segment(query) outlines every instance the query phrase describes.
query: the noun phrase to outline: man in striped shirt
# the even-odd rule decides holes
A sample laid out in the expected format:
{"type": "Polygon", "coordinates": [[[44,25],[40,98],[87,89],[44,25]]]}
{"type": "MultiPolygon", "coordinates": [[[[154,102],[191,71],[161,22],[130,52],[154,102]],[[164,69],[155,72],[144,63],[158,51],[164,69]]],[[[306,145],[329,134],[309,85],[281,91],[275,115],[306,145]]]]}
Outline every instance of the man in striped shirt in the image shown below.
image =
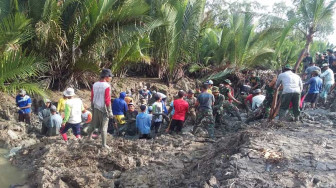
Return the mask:
{"type": "Polygon", "coordinates": [[[93,132],[96,128],[100,129],[102,138],[102,147],[109,149],[107,148],[109,148],[106,143],[107,131],[109,118],[113,118],[113,115],[111,107],[111,87],[110,83],[112,79],[112,74],[110,69],[103,69],[100,76],[100,81],[97,82],[93,85],[91,93],[91,105],[93,114],[91,126],[89,130],[88,131],[90,140],[93,132]]]}

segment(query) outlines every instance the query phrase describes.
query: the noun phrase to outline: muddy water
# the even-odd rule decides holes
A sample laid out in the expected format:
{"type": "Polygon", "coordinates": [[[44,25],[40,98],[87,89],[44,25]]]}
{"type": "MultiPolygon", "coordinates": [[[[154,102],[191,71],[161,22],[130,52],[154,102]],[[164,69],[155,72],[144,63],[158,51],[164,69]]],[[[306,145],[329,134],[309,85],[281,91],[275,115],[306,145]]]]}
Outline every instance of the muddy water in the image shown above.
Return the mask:
{"type": "Polygon", "coordinates": [[[11,185],[15,185],[24,183],[26,178],[25,173],[21,170],[11,165],[8,160],[3,156],[7,154],[8,154],[8,150],[1,148],[0,149],[0,187],[2,188],[6,188],[10,186],[11,185]]]}

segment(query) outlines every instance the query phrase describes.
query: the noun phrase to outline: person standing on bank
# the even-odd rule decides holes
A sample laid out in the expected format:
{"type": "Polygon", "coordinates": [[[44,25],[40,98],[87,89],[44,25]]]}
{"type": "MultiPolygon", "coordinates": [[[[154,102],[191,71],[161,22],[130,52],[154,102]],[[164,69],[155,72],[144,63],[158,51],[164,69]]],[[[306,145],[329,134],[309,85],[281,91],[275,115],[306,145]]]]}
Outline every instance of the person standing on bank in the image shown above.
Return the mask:
{"type": "Polygon", "coordinates": [[[31,106],[32,102],[30,96],[26,95],[26,91],[24,89],[20,89],[20,91],[18,95],[16,97],[16,104],[19,110],[18,112],[19,114],[19,122],[25,122],[25,123],[30,125],[31,110],[31,106]]]}
{"type": "Polygon", "coordinates": [[[97,82],[93,85],[91,93],[91,108],[93,112],[93,116],[91,126],[89,132],[88,130],[89,135],[89,139],[91,139],[93,133],[96,128],[99,128],[101,132],[102,140],[102,147],[107,149],[109,148],[106,143],[107,131],[109,118],[113,118],[113,115],[111,105],[111,87],[110,83],[112,79],[113,76],[110,69],[103,69],[100,76],[100,81],[97,82]]]}
{"type": "Polygon", "coordinates": [[[276,82],[276,87],[277,87],[281,84],[283,85],[283,89],[281,99],[281,104],[279,114],[279,119],[282,120],[286,114],[291,102],[292,102],[293,108],[294,117],[295,117],[294,121],[299,121],[300,111],[299,107],[300,108],[299,104],[300,104],[301,93],[303,89],[303,84],[301,78],[296,74],[292,72],[292,68],[289,64],[284,67],[284,72],[279,75],[276,82]]]}
{"type": "Polygon", "coordinates": [[[74,98],[75,94],[74,89],[72,88],[68,88],[65,95],[67,98],[65,105],[64,117],[61,130],[60,132],[65,142],[66,141],[68,140],[66,132],[71,128],[73,132],[77,139],[81,139],[80,125],[82,120],[81,119],[81,115],[84,108],[83,104],[81,99],[77,98],[74,98]]]}

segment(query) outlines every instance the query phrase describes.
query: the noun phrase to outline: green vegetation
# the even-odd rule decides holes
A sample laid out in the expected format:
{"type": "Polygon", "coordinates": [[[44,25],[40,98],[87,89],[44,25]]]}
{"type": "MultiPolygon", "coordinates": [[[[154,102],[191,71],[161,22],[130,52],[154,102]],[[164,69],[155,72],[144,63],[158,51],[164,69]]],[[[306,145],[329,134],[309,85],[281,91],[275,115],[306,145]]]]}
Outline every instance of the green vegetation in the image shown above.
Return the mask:
{"type": "Polygon", "coordinates": [[[41,88],[31,82],[43,80],[48,80],[49,87],[55,89],[63,89],[70,84],[76,87],[89,87],[91,79],[101,68],[108,67],[118,76],[128,75],[128,70],[132,70],[132,74],[158,77],[170,83],[182,78],[185,74],[198,77],[214,73],[229,67],[238,69],[245,68],[264,68],[277,69],[287,63],[300,65],[304,53],[308,51],[317,52],[333,46],[323,39],[326,35],[333,31],[331,17],[334,10],[335,1],[317,0],[294,0],[295,8],[289,7],[282,3],[274,5],[272,13],[262,13],[263,7],[255,3],[236,3],[230,4],[215,0],[208,2],[204,0],[48,0],[1,0],[0,5],[0,73],[0,86],[2,91],[13,92],[22,87],[32,92],[42,93],[41,88]],[[313,41],[313,37],[319,37],[318,41],[313,41]]]}

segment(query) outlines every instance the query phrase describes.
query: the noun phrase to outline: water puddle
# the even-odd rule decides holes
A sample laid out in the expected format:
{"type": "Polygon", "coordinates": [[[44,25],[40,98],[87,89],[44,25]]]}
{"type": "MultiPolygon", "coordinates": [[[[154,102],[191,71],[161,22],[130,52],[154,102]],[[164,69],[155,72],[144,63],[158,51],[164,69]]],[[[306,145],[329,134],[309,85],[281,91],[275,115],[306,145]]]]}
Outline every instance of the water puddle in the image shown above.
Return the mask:
{"type": "Polygon", "coordinates": [[[11,165],[9,161],[3,156],[9,153],[10,152],[6,149],[0,148],[0,187],[2,188],[6,188],[10,186],[11,185],[15,185],[22,184],[24,183],[26,179],[26,175],[23,170],[21,170],[11,165]]]}

